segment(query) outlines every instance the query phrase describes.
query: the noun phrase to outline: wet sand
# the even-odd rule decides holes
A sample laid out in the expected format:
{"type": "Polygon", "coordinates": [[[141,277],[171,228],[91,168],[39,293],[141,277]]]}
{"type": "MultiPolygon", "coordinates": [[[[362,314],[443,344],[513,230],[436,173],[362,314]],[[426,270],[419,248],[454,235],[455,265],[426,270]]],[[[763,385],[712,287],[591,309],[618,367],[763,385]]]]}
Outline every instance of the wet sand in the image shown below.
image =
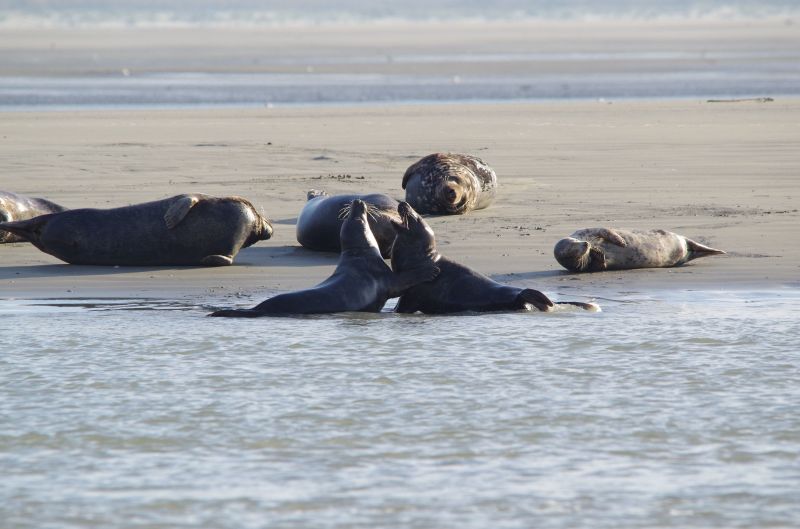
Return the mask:
{"type": "Polygon", "coordinates": [[[795,240],[800,217],[800,100],[779,98],[772,102],[709,103],[705,101],[517,103],[283,108],[242,110],[98,111],[27,113],[4,113],[0,122],[0,189],[47,198],[71,208],[121,206],[189,192],[244,196],[259,206],[274,221],[275,236],[239,253],[233,266],[224,268],[131,268],[71,266],[25,244],[0,245],[0,297],[164,297],[232,303],[314,285],[332,273],[337,256],[304,250],[296,243],[294,223],[309,188],[324,189],[330,193],[383,192],[402,199],[401,179],[406,167],[422,156],[435,151],[467,152],[485,159],[498,173],[499,189],[494,206],[462,216],[429,218],[442,252],[503,282],[536,288],[560,296],[588,297],[603,290],[779,288],[800,285],[800,249],[795,240]],[[553,243],[577,229],[592,226],[671,230],[730,253],[726,256],[704,258],[678,268],[573,275],[561,269],[552,256],[553,243]]]}

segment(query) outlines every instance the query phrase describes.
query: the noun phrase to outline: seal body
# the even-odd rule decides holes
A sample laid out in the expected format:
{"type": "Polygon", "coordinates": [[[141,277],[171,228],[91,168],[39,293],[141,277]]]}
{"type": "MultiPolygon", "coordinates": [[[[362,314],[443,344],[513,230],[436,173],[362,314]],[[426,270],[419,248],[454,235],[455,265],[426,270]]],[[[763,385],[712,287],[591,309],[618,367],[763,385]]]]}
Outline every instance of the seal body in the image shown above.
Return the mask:
{"type": "Polygon", "coordinates": [[[409,167],[403,176],[402,185],[406,192],[406,201],[418,212],[424,214],[463,214],[475,209],[481,209],[490,205],[495,197],[497,185],[497,177],[494,171],[480,159],[471,155],[447,153],[436,153],[424,157],[409,167]]]}
{"type": "Polygon", "coordinates": [[[590,272],[595,271],[678,266],[697,258],[712,255],[724,254],[724,251],[709,247],[675,233],[663,230],[638,231],[609,228],[587,228],[576,231],[568,237],[558,241],[554,248],[554,256],[563,267],[574,272],[590,272]]]}
{"type": "Polygon", "coordinates": [[[312,190],[307,193],[308,200],[298,216],[296,230],[296,236],[299,243],[304,247],[314,251],[341,252],[340,236],[341,228],[344,222],[346,208],[356,199],[364,201],[368,207],[368,220],[371,231],[378,244],[382,256],[388,258],[391,254],[391,246],[395,237],[395,231],[388,218],[397,216],[397,201],[385,194],[345,195],[329,195],[322,191],[312,190]]]}
{"type": "Polygon", "coordinates": [[[26,239],[43,251],[71,264],[137,266],[188,265],[219,266],[232,264],[234,257],[240,249],[271,237],[273,230],[269,221],[260,215],[251,202],[239,197],[216,197],[200,194],[184,194],[167,199],[111,209],[77,209],[44,215],[25,221],[0,224],[0,229],[6,229],[26,239]]]}
{"type": "MultiPolygon", "coordinates": [[[[9,222],[29,219],[38,216],[50,213],[65,211],[67,208],[45,199],[30,197],[9,192],[0,191],[0,222],[9,222]]],[[[23,242],[27,240],[24,238],[7,231],[0,230],[0,243],[23,242]]]]}
{"type": "Polygon", "coordinates": [[[398,273],[426,262],[433,263],[441,269],[439,275],[431,281],[421,283],[408,289],[400,298],[395,310],[401,313],[423,312],[429,314],[438,314],[464,312],[481,312],[525,310],[551,311],[558,304],[568,304],[591,310],[599,310],[595,304],[577,302],[555,303],[538,290],[520,288],[501,284],[477,272],[438,253],[433,232],[424,220],[406,203],[401,203],[398,209],[403,223],[403,229],[398,229],[392,257],[392,267],[398,273]]]}
{"type": "Polygon", "coordinates": [[[334,273],[324,281],[313,288],[281,294],[268,299],[251,309],[220,310],[209,315],[217,317],[243,317],[350,312],[379,312],[389,298],[398,296],[411,286],[435,277],[439,269],[431,262],[410,269],[403,273],[394,273],[381,256],[377,243],[370,230],[368,219],[368,206],[364,201],[357,199],[352,201],[347,218],[342,226],[340,235],[342,250],[334,273]]]}

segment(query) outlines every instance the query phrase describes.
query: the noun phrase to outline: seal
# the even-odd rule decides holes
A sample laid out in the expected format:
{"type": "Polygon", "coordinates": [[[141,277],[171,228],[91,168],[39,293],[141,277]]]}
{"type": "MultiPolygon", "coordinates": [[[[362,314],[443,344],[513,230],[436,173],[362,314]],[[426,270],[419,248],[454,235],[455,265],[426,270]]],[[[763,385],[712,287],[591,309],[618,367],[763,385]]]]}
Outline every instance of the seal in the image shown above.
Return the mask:
{"type": "Polygon", "coordinates": [[[411,287],[401,296],[395,310],[400,313],[422,312],[428,314],[438,314],[464,312],[483,312],[525,310],[552,311],[556,305],[571,305],[596,312],[600,308],[593,303],[567,302],[555,303],[540,291],[501,284],[479,273],[440,254],[437,249],[434,232],[423,218],[419,216],[408,203],[402,202],[397,208],[403,223],[398,228],[391,262],[395,272],[402,273],[426,263],[434,263],[441,271],[434,280],[411,287]]]}
{"type": "MultiPolygon", "coordinates": [[[[10,192],[0,191],[0,222],[9,222],[29,219],[38,216],[50,213],[65,211],[67,208],[43,198],[38,198],[21,195],[10,192]]],[[[6,231],[0,231],[0,243],[25,242],[26,239],[6,231]]]]}
{"type": "Polygon", "coordinates": [[[0,224],[0,229],[5,229],[29,241],[41,250],[71,264],[134,266],[193,265],[212,266],[230,265],[240,249],[270,238],[273,232],[272,224],[261,215],[249,201],[239,197],[217,197],[201,194],[183,194],[166,199],[111,209],[77,209],[44,215],[27,220],[0,224]]]}
{"type": "Polygon", "coordinates": [[[391,246],[395,237],[395,230],[390,221],[390,217],[397,217],[396,209],[398,204],[396,200],[384,194],[369,194],[359,195],[355,194],[329,195],[323,191],[311,190],[307,194],[307,202],[298,216],[296,228],[296,236],[299,243],[304,247],[314,251],[341,252],[340,233],[347,207],[356,199],[362,200],[368,207],[369,226],[384,258],[389,258],[391,254],[391,246]]]}
{"type": "Polygon", "coordinates": [[[348,215],[342,226],[340,236],[342,250],[334,273],[324,281],[313,288],[281,294],[268,299],[251,309],[238,309],[220,310],[209,315],[216,317],[243,317],[350,312],[379,312],[389,298],[400,296],[406,289],[421,282],[435,278],[438,273],[436,265],[426,262],[398,274],[393,272],[381,256],[378,245],[369,227],[367,202],[356,198],[351,204],[348,215]]]}
{"type": "Polygon", "coordinates": [[[609,228],[585,228],[577,231],[557,242],[554,248],[554,257],[566,269],[575,272],[590,272],[606,270],[620,270],[642,268],[678,266],[695,259],[711,255],[725,254],[726,252],[706,246],[678,234],[663,230],[638,231],[609,228]]]}
{"type": "Polygon", "coordinates": [[[497,185],[497,177],[494,171],[480,159],[471,155],[448,153],[435,153],[422,158],[407,169],[402,180],[402,188],[406,190],[405,200],[420,214],[464,214],[475,209],[487,208],[494,201],[497,185]]]}

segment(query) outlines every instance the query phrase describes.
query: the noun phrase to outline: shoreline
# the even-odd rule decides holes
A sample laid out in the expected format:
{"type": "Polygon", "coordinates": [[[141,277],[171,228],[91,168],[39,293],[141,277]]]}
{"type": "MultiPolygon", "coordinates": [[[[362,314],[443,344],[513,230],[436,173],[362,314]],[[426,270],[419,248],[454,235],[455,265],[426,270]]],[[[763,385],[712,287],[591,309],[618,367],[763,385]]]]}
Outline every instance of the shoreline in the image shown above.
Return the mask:
{"type": "Polygon", "coordinates": [[[67,265],[27,244],[0,245],[0,298],[43,297],[54,299],[106,296],[124,298],[170,296],[227,302],[312,286],[331,274],[338,256],[302,250],[294,238],[294,223],[310,188],[322,188],[330,193],[381,192],[402,200],[400,180],[407,166],[432,151],[470,152],[482,158],[498,172],[498,197],[491,207],[462,216],[429,218],[442,253],[498,280],[553,293],[555,297],[592,297],[593,291],[800,287],[800,250],[793,243],[800,220],[797,205],[800,192],[800,99],[779,99],[770,103],[717,104],[691,101],[425,105],[234,110],[7,113],[0,124],[2,189],[47,198],[68,207],[116,207],[195,191],[218,195],[241,195],[253,201],[274,222],[275,236],[239,253],[232,267],[139,269],[67,265]],[[728,251],[730,255],[704,258],[677,268],[579,274],[564,273],[551,254],[554,242],[579,228],[601,225],[638,229],[666,229],[728,251]]]}

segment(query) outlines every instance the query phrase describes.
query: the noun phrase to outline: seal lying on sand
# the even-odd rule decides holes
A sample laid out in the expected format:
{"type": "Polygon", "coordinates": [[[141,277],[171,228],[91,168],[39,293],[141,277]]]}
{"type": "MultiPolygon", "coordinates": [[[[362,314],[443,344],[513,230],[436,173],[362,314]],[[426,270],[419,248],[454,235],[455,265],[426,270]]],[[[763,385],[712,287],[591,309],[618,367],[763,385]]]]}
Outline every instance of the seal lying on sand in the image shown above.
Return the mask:
{"type": "Polygon", "coordinates": [[[312,190],[307,193],[308,201],[301,211],[297,219],[296,236],[299,243],[306,248],[317,251],[339,252],[341,247],[340,242],[340,231],[344,221],[346,209],[354,199],[359,199],[368,204],[368,217],[370,228],[378,244],[383,257],[388,258],[391,254],[391,246],[395,237],[395,231],[388,218],[397,216],[396,210],[398,202],[386,194],[348,195],[329,195],[322,191],[312,190]]]}
{"type": "Polygon", "coordinates": [[[167,199],[112,209],[77,209],[40,216],[29,220],[0,224],[0,229],[5,229],[28,240],[41,250],[71,264],[136,266],[195,265],[215,266],[230,265],[240,249],[271,237],[273,229],[269,221],[260,215],[249,201],[239,197],[214,197],[202,194],[184,194],[167,199]]]}
{"type": "MultiPolygon", "coordinates": [[[[4,191],[0,191],[0,222],[7,222],[23,220],[50,213],[65,211],[67,208],[64,207],[42,198],[35,198],[4,191]]],[[[6,231],[0,231],[0,243],[22,242],[27,240],[25,239],[6,231]]]]}
{"type": "Polygon", "coordinates": [[[677,266],[697,258],[712,255],[725,254],[724,251],[708,247],[680,235],[662,230],[641,231],[606,228],[588,228],[576,231],[572,235],[557,242],[554,248],[554,254],[557,261],[568,270],[576,272],[586,272],[655,267],[668,267],[677,266]]]}
{"type": "Polygon", "coordinates": [[[403,177],[402,186],[406,191],[406,200],[418,212],[424,214],[463,214],[475,209],[481,209],[490,205],[493,201],[496,193],[497,177],[494,171],[477,157],[463,154],[435,153],[424,157],[409,167],[403,177]]]}
{"type": "Polygon", "coordinates": [[[413,266],[398,274],[394,273],[381,257],[377,243],[369,228],[367,203],[357,198],[351,204],[347,218],[342,226],[340,235],[342,250],[336,269],[330,277],[318,285],[310,289],[282,294],[270,298],[251,309],[237,310],[223,310],[215,312],[209,316],[240,317],[254,317],[276,315],[335,313],[340,312],[379,312],[389,298],[396,297],[415,284],[435,278],[439,269],[431,262],[422,263],[418,266],[413,266]]]}
{"type": "MultiPolygon", "coordinates": [[[[403,202],[397,208],[403,223],[398,228],[392,258],[392,266],[395,272],[401,273],[425,263],[436,263],[441,273],[432,281],[419,284],[406,291],[398,301],[396,312],[405,313],[421,312],[431,314],[438,314],[470,311],[477,312],[527,310],[551,311],[555,304],[546,295],[536,290],[519,288],[501,284],[465,266],[453,261],[438,253],[433,232],[426,222],[407,203],[403,202]]],[[[599,310],[598,306],[590,303],[564,302],[557,305],[572,305],[589,310],[599,310]]]]}

